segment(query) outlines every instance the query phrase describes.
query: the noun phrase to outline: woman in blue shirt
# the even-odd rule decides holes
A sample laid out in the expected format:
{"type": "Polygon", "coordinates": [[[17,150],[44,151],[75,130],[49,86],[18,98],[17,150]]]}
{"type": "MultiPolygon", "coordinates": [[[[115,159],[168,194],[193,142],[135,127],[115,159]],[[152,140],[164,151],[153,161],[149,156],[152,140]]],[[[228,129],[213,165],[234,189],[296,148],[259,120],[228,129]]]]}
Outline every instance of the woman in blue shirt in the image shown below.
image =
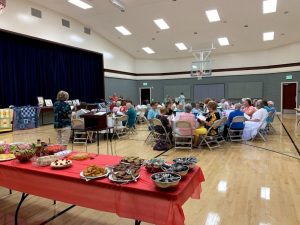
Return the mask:
{"type": "Polygon", "coordinates": [[[128,114],[128,119],[127,126],[130,127],[128,128],[135,127],[136,119],[136,113],[132,104],[130,103],[126,103],[126,108],[128,109],[126,113],[127,116],[128,114]]]}

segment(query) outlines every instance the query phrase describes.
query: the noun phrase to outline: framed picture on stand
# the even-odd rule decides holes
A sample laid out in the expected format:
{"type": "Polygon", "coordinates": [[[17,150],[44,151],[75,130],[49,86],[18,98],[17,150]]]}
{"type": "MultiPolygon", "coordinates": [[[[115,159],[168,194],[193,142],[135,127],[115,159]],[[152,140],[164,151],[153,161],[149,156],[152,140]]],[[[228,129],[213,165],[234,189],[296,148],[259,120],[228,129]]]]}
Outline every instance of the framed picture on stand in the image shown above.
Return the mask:
{"type": "Polygon", "coordinates": [[[38,106],[43,107],[44,105],[44,98],[40,96],[41,97],[37,97],[38,102],[38,106]]]}
{"type": "Polygon", "coordinates": [[[49,107],[52,107],[53,105],[52,100],[50,99],[45,99],[45,105],[49,107]]]}

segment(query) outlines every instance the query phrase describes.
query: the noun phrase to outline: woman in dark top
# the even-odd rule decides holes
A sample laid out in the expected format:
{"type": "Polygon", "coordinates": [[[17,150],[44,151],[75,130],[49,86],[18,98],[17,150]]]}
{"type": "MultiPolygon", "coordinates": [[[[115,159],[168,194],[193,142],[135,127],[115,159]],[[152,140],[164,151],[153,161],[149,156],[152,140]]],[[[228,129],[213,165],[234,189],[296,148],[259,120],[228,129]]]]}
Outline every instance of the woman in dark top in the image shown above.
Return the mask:
{"type": "MultiPolygon", "coordinates": [[[[219,113],[217,110],[217,103],[214,101],[209,101],[207,104],[207,108],[209,112],[206,116],[206,120],[203,120],[197,119],[200,125],[199,128],[196,129],[194,133],[195,136],[194,141],[194,147],[198,147],[199,143],[199,136],[201,136],[207,134],[207,131],[212,125],[215,121],[220,119],[221,118],[219,113]]],[[[209,135],[214,135],[218,134],[218,129],[211,129],[209,135]]]]}
{"type": "Polygon", "coordinates": [[[172,103],[171,102],[167,102],[166,105],[166,115],[169,116],[173,114],[173,110],[171,109],[172,105],[172,103]]]}
{"type": "Polygon", "coordinates": [[[69,104],[65,102],[69,99],[69,95],[67,92],[63,91],[59,91],[57,95],[57,100],[54,104],[53,106],[54,114],[54,127],[57,133],[57,143],[60,144],[68,145],[69,139],[70,139],[71,127],[71,109],[69,104]]]}
{"type": "MultiPolygon", "coordinates": [[[[170,133],[170,140],[172,140],[172,129],[166,114],[167,110],[166,107],[161,107],[160,112],[160,114],[155,117],[161,121],[163,126],[168,133],[170,133]]],[[[155,126],[154,128],[156,132],[163,134],[164,134],[164,131],[162,127],[160,126],[155,126]]]]}

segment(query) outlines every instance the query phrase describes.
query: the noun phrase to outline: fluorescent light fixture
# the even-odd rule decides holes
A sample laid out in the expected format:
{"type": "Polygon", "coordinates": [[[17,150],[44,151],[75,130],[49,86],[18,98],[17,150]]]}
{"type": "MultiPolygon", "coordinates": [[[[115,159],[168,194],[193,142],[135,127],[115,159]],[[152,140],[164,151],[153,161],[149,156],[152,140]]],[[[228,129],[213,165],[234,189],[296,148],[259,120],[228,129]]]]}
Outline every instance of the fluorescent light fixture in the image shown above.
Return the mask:
{"type": "Polygon", "coordinates": [[[264,0],[263,3],[263,14],[272,13],[276,12],[277,8],[277,0],[264,0]]]}
{"type": "Polygon", "coordinates": [[[218,185],[218,191],[221,192],[226,192],[227,190],[227,182],[223,180],[221,180],[218,185]]]}
{"type": "Polygon", "coordinates": [[[213,10],[208,10],[206,11],[206,15],[208,18],[209,22],[215,22],[220,21],[220,17],[217,10],[215,9],[213,10]]]}
{"type": "Polygon", "coordinates": [[[187,50],[187,48],[185,44],[183,43],[175,43],[176,47],[180,50],[187,50]]]}
{"type": "Polygon", "coordinates": [[[170,28],[168,24],[162,19],[158,19],[154,20],[154,23],[162,30],[169,29],[170,28]]]}
{"type": "Polygon", "coordinates": [[[206,220],[205,225],[219,225],[220,221],[220,217],[217,213],[211,212],[209,212],[206,220]]]}
{"type": "Polygon", "coordinates": [[[260,196],[262,199],[270,200],[270,188],[266,187],[261,187],[261,191],[260,196]]]}
{"type": "Polygon", "coordinates": [[[92,6],[80,0],[68,0],[68,2],[74,5],[83,9],[88,9],[92,8],[92,6]]]}
{"type": "Polygon", "coordinates": [[[229,41],[227,37],[220,37],[222,38],[218,38],[218,41],[220,46],[228,46],[229,45],[229,41]]]}
{"type": "Polygon", "coordinates": [[[150,54],[154,54],[155,52],[149,47],[145,47],[141,48],[147,53],[150,54]]]}
{"type": "Polygon", "coordinates": [[[114,28],[117,30],[125,36],[133,34],[123,26],[118,26],[114,28]]]}
{"type": "Polygon", "coordinates": [[[274,32],[273,31],[271,32],[267,32],[263,33],[263,40],[265,41],[269,41],[274,40],[274,32]]]}

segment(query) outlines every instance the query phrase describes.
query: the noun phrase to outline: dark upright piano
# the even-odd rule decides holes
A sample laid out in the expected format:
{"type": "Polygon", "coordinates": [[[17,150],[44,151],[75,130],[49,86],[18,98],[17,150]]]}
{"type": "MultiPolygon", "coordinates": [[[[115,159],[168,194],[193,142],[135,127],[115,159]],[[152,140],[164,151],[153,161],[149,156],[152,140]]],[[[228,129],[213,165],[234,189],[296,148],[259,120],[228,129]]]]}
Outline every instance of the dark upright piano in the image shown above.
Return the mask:
{"type": "MultiPolygon", "coordinates": [[[[97,112],[90,112],[79,116],[84,119],[85,130],[88,131],[92,131],[96,132],[97,136],[97,150],[99,155],[99,149],[100,131],[106,130],[107,134],[107,139],[110,132],[110,129],[112,129],[112,127],[108,127],[107,124],[107,113],[105,113],[101,115],[97,115],[97,112]]],[[[111,138],[110,136],[110,140],[111,142],[111,138]]]]}

